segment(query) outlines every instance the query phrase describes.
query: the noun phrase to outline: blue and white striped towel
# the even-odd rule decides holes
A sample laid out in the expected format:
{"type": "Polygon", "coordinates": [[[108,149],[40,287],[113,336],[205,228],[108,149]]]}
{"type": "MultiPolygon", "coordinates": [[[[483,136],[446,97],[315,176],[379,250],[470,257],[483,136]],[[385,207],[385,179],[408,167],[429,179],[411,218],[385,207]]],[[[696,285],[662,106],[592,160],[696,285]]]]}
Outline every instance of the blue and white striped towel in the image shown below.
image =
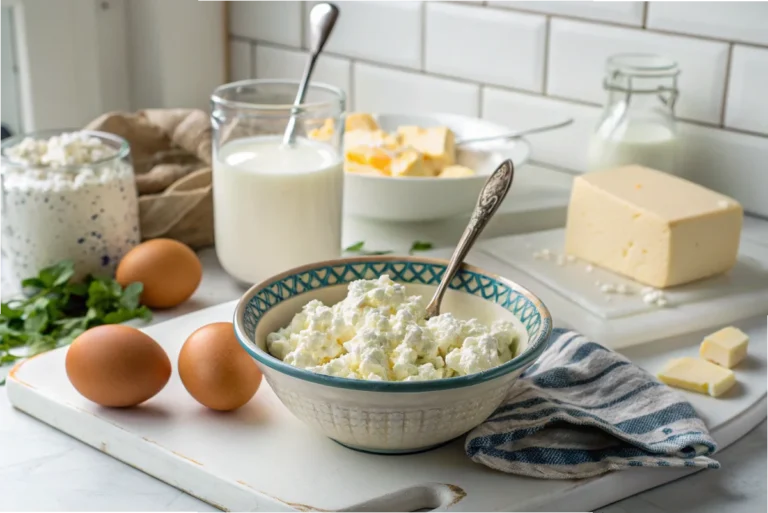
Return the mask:
{"type": "Polygon", "coordinates": [[[719,468],[719,463],[709,457],[716,451],[716,445],[703,422],[681,394],[666,386],[622,356],[572,331],[556,329],[552,333],[551,345],[510,391],[503,404],[482,424],[470,432],[465,443],[466,452],[474,461],[504,472],[540,478],[565,479],[585,478],[628,467],[680,467],[719,468]]]}

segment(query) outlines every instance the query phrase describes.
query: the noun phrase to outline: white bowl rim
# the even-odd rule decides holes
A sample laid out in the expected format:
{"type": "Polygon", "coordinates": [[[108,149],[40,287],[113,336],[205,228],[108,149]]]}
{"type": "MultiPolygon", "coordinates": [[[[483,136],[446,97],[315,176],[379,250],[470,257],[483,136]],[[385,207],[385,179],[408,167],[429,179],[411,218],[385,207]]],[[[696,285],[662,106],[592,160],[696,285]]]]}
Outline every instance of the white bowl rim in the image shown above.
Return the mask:
{"type": "Polygon", "coordinates": [[[475,385],[489,381],[530,365],[539,357],[548,346],[552,328],[552,319],[548,309],[540,299],[527,289],[513,281],[468,264],[463,264],[461,269],[481,274],[488,278],[502,282],[515,292],[526,297],[536,308],[541,318],[541,327],[534,340],[529,340],[526,349],[514,358],[496,367],[477,373],[464,376],[422,381],[371,381],[325,375],[287,364],[258,347],[245,332],[243,321],[246,307],[256,293],[289,276],[324,266],[391,261],[406,261],[424,264],[448,266],[447,260],[415,256],[376,256],[345,257],[307,264],[290,269],[252,286],[239,300],[234,313],[233,322],[235,334],[241,346],[258,362],[276,371],[302,380],[327,386],[361,391],[411,393],[447,390],[475,385]]]}
{"type": "MultiPolygon", "coordinates": [[[[480,118],[455,114],[441,113],[417,114],[394,113],[390,112],[384,112],[371,114],[378,119],[379,116],[408,116],[430,118],[430,117],[441,118],[467,119],[478,122],[481,122],[494,127],[503,127],[502,125],[480,118]]],[[[351,176],[361,177],[363,179],[416,182],[420,181],[435,182],[437,177],[433,176],[431,177],[415,176],[411,177],[391,176],[385,176],[361,173],[346,173],[344,177],[351,176]]],[[[516,137],[508,139],[522,146],[524,150],[521,150],[523,157],[519,163],[512,162],[515,168],[522,166],[528,162],[531,154],[531,143],[524,137],[516,137]]],[[[476,174],[469,176],[442,178],[439,179],[440,182],[452,181],[485,180],[491,175],[489,174],[476,174]]],[[[496,149],[486,149],[489,153],[493,152],[498,153],[512,160],[508,155],[509,151],[505,151],[503,147],[496,149]]]]}

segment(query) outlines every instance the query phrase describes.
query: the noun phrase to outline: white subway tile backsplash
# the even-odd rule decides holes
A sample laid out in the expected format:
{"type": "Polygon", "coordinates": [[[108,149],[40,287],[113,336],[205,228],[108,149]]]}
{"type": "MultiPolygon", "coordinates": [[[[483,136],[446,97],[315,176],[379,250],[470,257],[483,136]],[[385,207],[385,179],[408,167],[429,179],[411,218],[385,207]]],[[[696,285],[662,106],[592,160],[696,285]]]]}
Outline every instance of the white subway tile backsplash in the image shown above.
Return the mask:
{"type": "Polygon", "coordinates": [[[729,195],[739,200],[747,211],[762,215],[768,216],[768,167],[765,163],[768,159],[768,138],[737,133],[680,122],[678,129],[681,140],[681,165],[686,177],[701,184],[729,195]]]}
{"type": "Polygon", "coordinates": [[[546,20],[544,16],[477,8],[472,6],[432,2],[427,5],[425,67],[427,71],[499,85],[539,92],[542,88],[545,55],[546,20]]]}
{"type": "MultiPolygon", "coordinates": [[[[590,2],[584,1],[396,2],[339,2],[342,14],[316,70],[315,80],[330,83],[349,92],[348,109],[382,112],[445,112],[484,117],[518,130],[573,118],[573,125],[557,131],[530,136],[534,160],[576,171],[586,171],[589,141],[607,96],[602,86],[606,58],[616,53],[655,53],[675,59],[680,65],[678,108],[682,172],[691,179],[738,198],[750,212],[768,215],[768,103],[768,2],[590,2]]],[[[253,77],[298,78],[304,70],[308,29],[306,19],[313,2],[229,2],[231,80],[253,77]]]]}
{"type": "Polygon", "coordinates": [[[429,2],[453,2],[459,4],[466,4],[483,5],[483,0],[426,0],[429,2]]]}
{"type": "Polygon", "coordinates": [[[643,2],[637,1],[612,2],[608,1],[601,2],[585,1],[489,1],[490,6],[506,7],[550,14],[576,17],[601,21],[641,26],[643,19],[643,2]]]}
{"type": "Polygon", "coordinates": [[[602,88],[605,62],[610,55],[621,53],[655,53],[669,57],[677,61],[681,71],[679,79],[680,96],[676,111],[678,117],[716,124],[720,122],[727,69],[728,45],[724,43],[680,36],[652,33],[647,31],[560,19],[552,19],[550,29],[547,94],[594,103],[604,103],[605,93],[602,88]]]}
{"type": "MultiPolygon", "coordinates": [[[[768,49],[734,45],[731,61],[730,78],[726,103],[725,126],[738,129],[764,133],[768,136],[768,49]]],[[[768,18],[765,30],[768,31],[768,18]]]]}
{"type": "Polygon", "coordinates": [[[768,2],[650,2],[647,23],[649,28],[722,39],[768,45],[768,2]]]}
{"type": "Polygon", "coordinates": [[[408,72],[359,63],[354,63],[354,81],[355,109],[363,111],[399,113],[420,113],[437,112],[461,114],[471,116],[478,116],[479,86],[447,79],[439,78],[415,72],[408,72]]]}
{"type": "MultiPolygon", "coordinates": [[[[279,78],[300,79],[307,61],[308,53],[304,51],[289,50],[257,44],[255,49],[254,62],[255,75],[259,78],[279,78]]],[[[336,86],[345,91],[349,98],[350,85],[351,63],[347,59],[322,55],[317,62],[312,78],[313,82],[321,82],[336,86]]]]}
{"type": "Polygon", "coordinates": [[[252,61],[251,52],[251,43],[240,40],[230,40],[230,67],[228,80],[233,81],[244,80],[252,77],[252,70],[251,65],[252,61]]]}
{"type": "Polygon", "coordinates": [[[420,69],[422,64],[421,60],[422,10],[421,2],[405,1],[388,2],[382,1],[365,1],[363,2],[344,2],[341,6],[341,14],[325,48],[328,52],[389,64],[420,69]]]}
{"type": "Polygon", "coordinates": [[[569,117],[575,119],[572,124],[564,128],[553,131],[527,136],[532,146],[532,160],[583,172],[587,167],[587,155],[590,137],[601,113],[601,108],[574,104],[538,96],[505,91],[488,87],[483,90],[482,117],[508,126],[514,130],[531,128],[559,122],[569,117]]]}
{"type": "Polygon", "coordinates": [[[239,1],[237,2],[228,2],[230,33],[234,35],[252,39],[299,47],[301,46],[302,9],[300,1],[239,1]]]}

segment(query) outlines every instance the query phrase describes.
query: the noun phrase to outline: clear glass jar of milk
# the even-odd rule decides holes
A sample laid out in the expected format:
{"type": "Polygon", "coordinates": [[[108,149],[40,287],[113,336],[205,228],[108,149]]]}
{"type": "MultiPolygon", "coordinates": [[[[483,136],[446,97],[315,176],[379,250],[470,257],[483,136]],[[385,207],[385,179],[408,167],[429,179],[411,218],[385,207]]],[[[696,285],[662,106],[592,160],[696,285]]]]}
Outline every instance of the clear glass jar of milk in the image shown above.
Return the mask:
{"type": "Polygon", "coordinates": [[[215,244],[217,255],[224,269],[240,283],[254,284],[295,266],[340,257],[343,192],[342,149],[346,95],[336,87],[315,83],[310,84],[303,105],[293,107],[299,81],[279,80],[246,80],[221,86],[212,94],[213,156],[213,189],[215,244]],[[292,114],[296,116],[296,141],[290,146],[283,144],[283,136],[292,114]],[[316,137],[319,129],[324,137],[316,137]]]}
{"type": "Polygon", "coordinates": [[[609,96],[601,118],[590,142],[588,161],[589,170],[594,171],[632,164],[638,164],[675,174],[677,154],[677,138],[674,116],[674,107],[678,96],[677,79],[679,72],[677,64],[669,58],[648,54],[621,54],[610,57],[607,61],[604,86],[609,96]]]}

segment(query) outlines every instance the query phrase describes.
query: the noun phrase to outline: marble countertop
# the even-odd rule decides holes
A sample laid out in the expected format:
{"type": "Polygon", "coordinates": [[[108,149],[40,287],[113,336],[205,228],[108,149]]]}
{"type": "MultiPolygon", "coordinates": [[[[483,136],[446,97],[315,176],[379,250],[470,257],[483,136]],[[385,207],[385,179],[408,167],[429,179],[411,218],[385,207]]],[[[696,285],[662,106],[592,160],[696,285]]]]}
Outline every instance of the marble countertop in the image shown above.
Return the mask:
{"type": "MultiPolygon", "coordinates": [[[[0,388],[0,511],[217,511],[211,506],[112,458],[12,408],[9,403],[4,390],[0,388]]],[[[703,471],[599,509],[600,513],[722,513],[750,513],[766,510],[766,421],[717,456],[723,467],[721,471],[703,471]]],[[[510,196],[485,235],[490,237],[563,226],[571,178],[537,166],[527,166],[519,179],[522,193],[510,196]]],[[[344,244],[365,240],[370,249],[407,250],[413,240],[428,240],[437,246],[454,244],[463,229],[465,220],[412,224],[394,223],[384,224],[358,219],[345,219],[344,244]]],[[[244,291],[222,271],[212,248],[199,252],[205,271],[201,286],[191,300],[175,309],[155,315],[155,322],[237,298],[244,291]]],[[[745,236],[768,238],[764,223],[747,219],[745,236]]],[[[4,286],[3,295],[7,297],[9,289],[4,286]]]]}

